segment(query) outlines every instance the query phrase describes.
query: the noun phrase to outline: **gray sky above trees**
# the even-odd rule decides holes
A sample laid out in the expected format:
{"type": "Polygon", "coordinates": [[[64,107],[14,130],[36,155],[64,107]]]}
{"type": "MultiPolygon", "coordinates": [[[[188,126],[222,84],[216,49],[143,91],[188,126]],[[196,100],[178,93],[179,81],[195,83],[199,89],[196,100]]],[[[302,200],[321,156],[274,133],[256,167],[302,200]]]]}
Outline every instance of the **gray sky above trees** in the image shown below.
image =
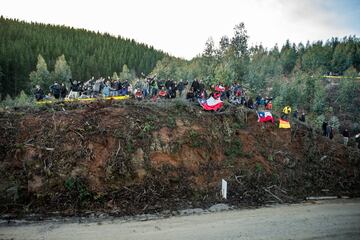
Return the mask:
{"type": "Polygon", "coordinates": [[[118,35],[151,45],[175,56],[190,59],[203,51],[206,40],[211,36],[217,43],[223,35],[232,36],[234,26],[243,21],[248,31],[250,45],[262,43],[265,47],[272,48],[277,42],[280,46],[288,39],[292,42],[302,42],[320,40],[325,40],[332,37],[342,37],[348,35],[360,35],[360,0],[220,0],[100,0],[63,0],[59,1],[45,0],[1,0],[0,15],[21,20],[45,23],[58,24],[118,35]]]}

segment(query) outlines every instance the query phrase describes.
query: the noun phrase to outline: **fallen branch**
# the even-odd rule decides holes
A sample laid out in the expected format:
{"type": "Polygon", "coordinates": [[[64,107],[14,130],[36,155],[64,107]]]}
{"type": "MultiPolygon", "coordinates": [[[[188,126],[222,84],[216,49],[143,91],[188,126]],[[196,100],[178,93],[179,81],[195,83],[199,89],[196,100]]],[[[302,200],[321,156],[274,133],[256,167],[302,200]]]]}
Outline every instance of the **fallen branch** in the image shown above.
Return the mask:
{"type": "Polygon", "coordinates": [[[115,157],[117,157],[121,147],[120,143],[120,139],[119,141],[118,143],[118,147],[115,157]]]}
{"type": "Polygon", "coordinates": [[[270,191],[268,190],[269,189],[263,188],[265,192],[269,193],[269,194],[282,203],[283,203],[283,200],[282,200],[270,191]]]}
{"type": "Polygon", "coordinates": [[[77,134],[81,137],[82,141],[84,138],[84,136],[77,131],[76,131],[73,129],[71,129],[71,131],[77,134]]]}
{"type": "Polygon", "coordinates": [[[306,200],[325,200],[336,199],[339,197],[335,196],[309,196],[311,197],[306,197],[306,200]]]}
{"type": "Polygon", "coordinates": [[[50,151],[54,151],[55,149],[56,148],[43,147],[32,144],[23,144],[26,146],[32,147],[44,150],[50,151]]]}

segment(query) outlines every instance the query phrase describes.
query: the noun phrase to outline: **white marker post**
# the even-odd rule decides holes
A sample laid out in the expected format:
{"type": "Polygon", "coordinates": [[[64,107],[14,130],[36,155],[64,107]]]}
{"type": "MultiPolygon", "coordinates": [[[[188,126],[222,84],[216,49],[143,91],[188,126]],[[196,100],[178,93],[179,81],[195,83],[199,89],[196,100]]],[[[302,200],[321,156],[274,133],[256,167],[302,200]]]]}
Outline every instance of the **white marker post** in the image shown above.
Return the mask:
{"type": "Polygon", "coordinates": [[[227,199],[227,183],[223,178],[222,180],[222,188],[221,193],[223,198],[226,199],[227,199]]]}

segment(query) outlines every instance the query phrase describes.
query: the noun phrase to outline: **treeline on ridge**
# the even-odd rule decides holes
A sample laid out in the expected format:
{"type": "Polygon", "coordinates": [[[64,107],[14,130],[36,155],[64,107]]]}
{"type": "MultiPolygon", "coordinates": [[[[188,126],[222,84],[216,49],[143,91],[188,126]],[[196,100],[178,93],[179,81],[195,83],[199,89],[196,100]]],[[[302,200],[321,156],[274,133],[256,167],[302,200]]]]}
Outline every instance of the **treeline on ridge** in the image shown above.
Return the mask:
{"type": "Polygon", "coordinates": [[[152,47],[127,39],[112,36],[106,33],[104,34],[62,26],[54,26],[49,24],[29,23],[5,18],[1,15],[0,20],[0,92],[2,99],[8,94],[12,96],[18,95],[21,90],[30,91],[31,87],[29,79],[29,74],[36,69],[39,54],[44,58],[50,71],[52,71],[57,60],[60,56],[64,55],[68,64],[71,68],[72,78],[83,81],[92,77],[107,76],[111,76],[115,72],[121,72],[125,65],[137,75],[141,73],[148,74],[153,69],[157,62],[167,55],[164,52],[156,50],[152,47]]]}
{"type": "Polygon", "coordinates": [[[281,46],[276,45],[269,49],[261,45],[248,46],[248,34],[243,22],[234,27],[233,37],[223,36],[217,45],[211,37],[206,43],[203,53],[189,61],[165,57],[157,64],[152,73],[162,78],[187,79],[199,78],[209,86],[220,82],[226,85],[231,85],[234,81],[238,82],[251,93],[252,97],[259,95],[265,95],[274,97],[274,110],[281,110],[283,106],[288,105],[315,115],[314,117],[327,118],[333,116],[338,116],[346,114],[342,119],[360,120],[360,78],[359,74],[360,68],[360,38],[353,36],[341,38],[332,38],[324,42],[320,41],[295,44],[288,41],[281,46]],[[337,81],[329,84],[327,75],[334,75],[338,77],[337,81]]]}

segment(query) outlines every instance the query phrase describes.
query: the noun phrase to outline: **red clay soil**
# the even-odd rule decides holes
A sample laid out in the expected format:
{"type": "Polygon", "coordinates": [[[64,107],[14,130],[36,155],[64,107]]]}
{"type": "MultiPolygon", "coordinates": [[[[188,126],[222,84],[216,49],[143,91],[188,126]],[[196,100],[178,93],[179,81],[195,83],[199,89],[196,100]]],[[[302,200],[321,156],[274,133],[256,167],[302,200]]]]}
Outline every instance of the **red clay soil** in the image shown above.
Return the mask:
{"type": "Polygon", "coordinates": [[[97,103],[84,106],[71,105],[59,106],[24,112],[25,111],[0,112],[0,215],[11,214],[18,216],[22,214],[59,212],[70,215],[88,211],[103,211],[118,215],[129,215],[193,207],[205,207],[218,202],[226,202],[236,205],[258,205],[271,202],[292,202],[301,200],[310,195],[359,196],[359,151],[324,138],[304,125],[293,123],[293,129],[278,129],[276,125],[257,123],[256,113],[240,107],[220,114],[204,112],[198,107],[177,102],[143,104],[130,101],[118,105],[97,103]],[[228,180],[229,195],[226,201],[220,198],[220,179],[228,180]]]}

